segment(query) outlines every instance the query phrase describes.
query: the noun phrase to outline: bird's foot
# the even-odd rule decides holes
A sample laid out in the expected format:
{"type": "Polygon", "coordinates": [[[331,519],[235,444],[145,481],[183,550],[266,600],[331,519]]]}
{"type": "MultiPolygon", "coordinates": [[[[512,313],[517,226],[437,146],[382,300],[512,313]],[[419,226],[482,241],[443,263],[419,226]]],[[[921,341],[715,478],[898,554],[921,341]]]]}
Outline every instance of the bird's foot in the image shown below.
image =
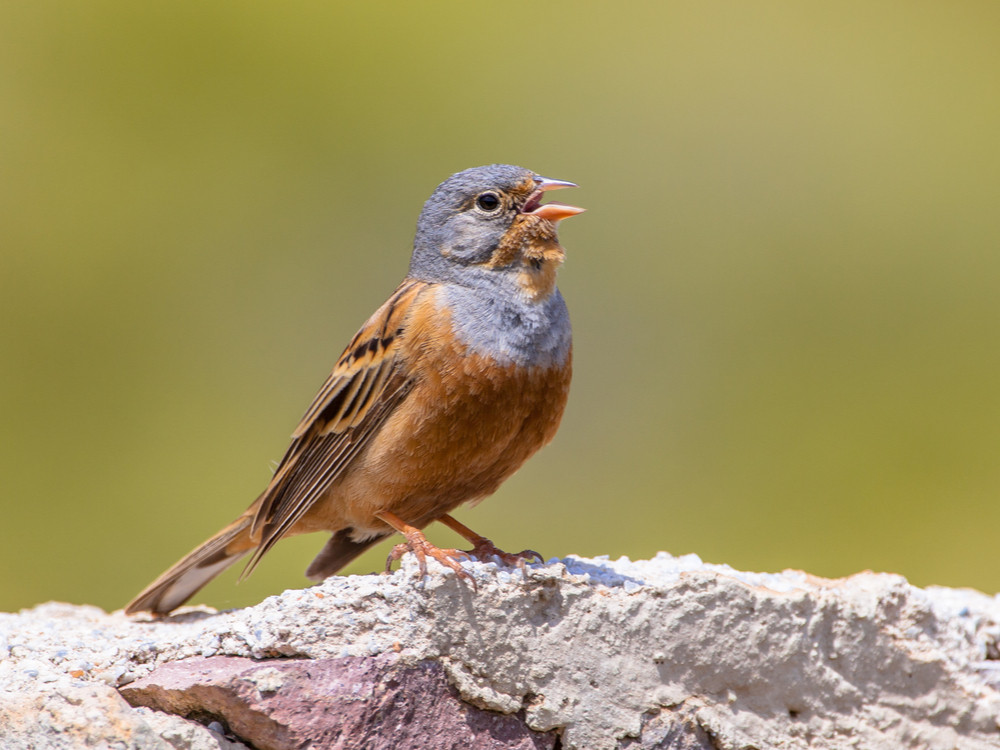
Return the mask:
{"type": "Polygon", "coordinates": [[[455,558],[466,554],[462,551],[454,549],[442,549],[431,544],[420,530],[409,526],[403,533],[407,541],[394,546],[387,558],[385,569],[386,574],[390,572],[392,564],[408,552],[412,552],[417,558],[421,577],[427,576],[427,557],[430,557],[454,571],[459,578],[470,582],[475,590],[477,587],[476,580],[461,565],[455,558]]]}
{"type": "Polygon", "coordinates": [[[506,565],[519,567],[524,575],[526,562],[534,560],[541,563],[545,560],[539,553],[533,550],[524,550],[518,553],[509,553],[500,549],[490,540],[476,533],[450,515],[447,514],[438,519],[443,523],[473,544],[473,549],[468,551],[460,551],[460,554],[469,559],[477,559],[484,562],[494,559],[506,565]]]}
{"type": "Polygon", "coordinates": [[[527,562],[535,561],[544,563],[544,558],[537,552],[533,550],[524,550],[518,553],[509,553],[500,549],[490,540],[484,537],[473,540],[473,549],[466,551],[459,551],[464,557],[476,559],[485,562],[496,560],[506,565],[519,567],[523,574],[527,562]]]}

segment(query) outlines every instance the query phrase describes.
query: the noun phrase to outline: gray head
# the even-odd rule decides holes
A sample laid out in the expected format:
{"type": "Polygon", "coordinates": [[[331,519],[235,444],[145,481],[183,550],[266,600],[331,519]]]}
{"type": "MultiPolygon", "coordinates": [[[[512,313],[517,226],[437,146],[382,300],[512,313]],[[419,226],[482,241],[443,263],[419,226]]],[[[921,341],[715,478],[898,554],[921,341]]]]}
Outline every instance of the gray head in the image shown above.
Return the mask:
{"type": "Polygon", "coordinates": [[[547,190],[575,186],[571,183],[545,178],[518,166],[494,164],[465,170],[455,174],[440,184],[425,204],[419,218],[409,272],[411,277],[432,281],[452,281],[467,284],[476,277],[513,271],[526,261],[520,247],[527,247],[534,239],[547,239],[555,242],[555,223],[583,210],[554,203],[541,205],[542,194],[547,190]]]}

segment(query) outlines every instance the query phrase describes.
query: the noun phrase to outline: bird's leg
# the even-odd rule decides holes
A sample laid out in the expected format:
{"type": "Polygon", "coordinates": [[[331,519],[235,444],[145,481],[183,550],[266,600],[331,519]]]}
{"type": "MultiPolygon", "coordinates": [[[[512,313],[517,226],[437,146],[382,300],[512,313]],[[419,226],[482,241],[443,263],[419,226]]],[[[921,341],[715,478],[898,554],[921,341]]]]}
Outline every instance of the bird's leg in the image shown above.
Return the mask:
{"type": "Polygon", "coordinates": [[[460,551],[463,555],[485,561],[492,556],[508,565],[517,565],[524,572],[525,562],[534,559],[540,562],[544,562],[544,558],[538,553],[532,550],[525,550],[519,553],[508,553],[497,548],[492,541],[476,533],[449,515],[446,514],[437,519],[474,545],[473,549],[466,552],[460,551]]]}
{"type": "Polygon", "coordinates": [[[380,511],[374,515],[390,526],[405,537],[407,541],[394,546],[387,559],[385,571],[389,572],[393,562],[400,559],[407,551],[411,551],[417,557],[421,577],[427,575],[426,556],[432,557],[442,564],[454,571],[458,577],[470,581],[475,589],[477,588],[475,580],[454,558],[454,556],[466,554],[462,551],[453,549],[441,549],[431,544],[426,538],[422,531],[413,526],[406,523],[393,513],[386,511],[380,511]]]}

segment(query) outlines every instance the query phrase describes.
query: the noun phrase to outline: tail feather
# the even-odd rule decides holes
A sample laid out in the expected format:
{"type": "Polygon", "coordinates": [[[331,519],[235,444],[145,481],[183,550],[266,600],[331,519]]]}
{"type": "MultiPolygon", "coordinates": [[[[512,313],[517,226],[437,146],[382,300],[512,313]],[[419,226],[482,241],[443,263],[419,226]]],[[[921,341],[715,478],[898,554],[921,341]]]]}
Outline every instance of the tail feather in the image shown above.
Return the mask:
{"type": "Polygon", "coordinates": [[[306,570],[306,577],[315,582],[319,582],[335,573],[370,547],[388,537],[392,532],[359,542],[353,541],[350,537],[354,530],[350,527],[338,531],[331,536],[322,549],[306,570]]]}
{"type": "Polygon", "coordinates": [[[251,538],[250,531],[252,516],[245,514],[180,560],[148,586],[126,606],[125,613],[130,614],[142,611],[150,611],[157,614],[166,614],[180,606],[211,580],[257,546],[251,538]]]}

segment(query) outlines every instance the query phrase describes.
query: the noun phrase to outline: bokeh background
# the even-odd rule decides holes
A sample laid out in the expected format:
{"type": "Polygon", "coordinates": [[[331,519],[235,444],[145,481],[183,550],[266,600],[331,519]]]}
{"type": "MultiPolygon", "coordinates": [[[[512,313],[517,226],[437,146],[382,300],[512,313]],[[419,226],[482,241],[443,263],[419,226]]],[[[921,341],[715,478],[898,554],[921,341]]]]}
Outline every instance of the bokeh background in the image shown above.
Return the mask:
{"type": "MultiPolygon", "coordinates": [[[[505,548],[640,558],[664,549],[752,570],[800,568],[829,577],[870,569],[901,573],[914,582],[1000,590],[1000,6],[994,2],[676,2],[394,3],[36,2],[0,8],[0,610],[56,599],[117,608],[183,553],[237,515],[261,490],[299,417],[348,339],[404,274],[416,215],[433,186],[453,171],[482,163],[511,162],[582,185],[570,199],[590,212],[561,226],[569,256],[560,281],[574,318],[577,376],[559,437],[489,500],[457,516],[505,548]]],[[[305,582],[302,572],[324,539],[313,536],[285,542],[238,588],[233,570],[197,599],[221,607],[244,605],[305,582]]],[[[381,568],[388,543],[350,566],[354,574],[381,568]]],[[[450,546],[459,540],[442,528],[431,539],[450,546]]]]}

